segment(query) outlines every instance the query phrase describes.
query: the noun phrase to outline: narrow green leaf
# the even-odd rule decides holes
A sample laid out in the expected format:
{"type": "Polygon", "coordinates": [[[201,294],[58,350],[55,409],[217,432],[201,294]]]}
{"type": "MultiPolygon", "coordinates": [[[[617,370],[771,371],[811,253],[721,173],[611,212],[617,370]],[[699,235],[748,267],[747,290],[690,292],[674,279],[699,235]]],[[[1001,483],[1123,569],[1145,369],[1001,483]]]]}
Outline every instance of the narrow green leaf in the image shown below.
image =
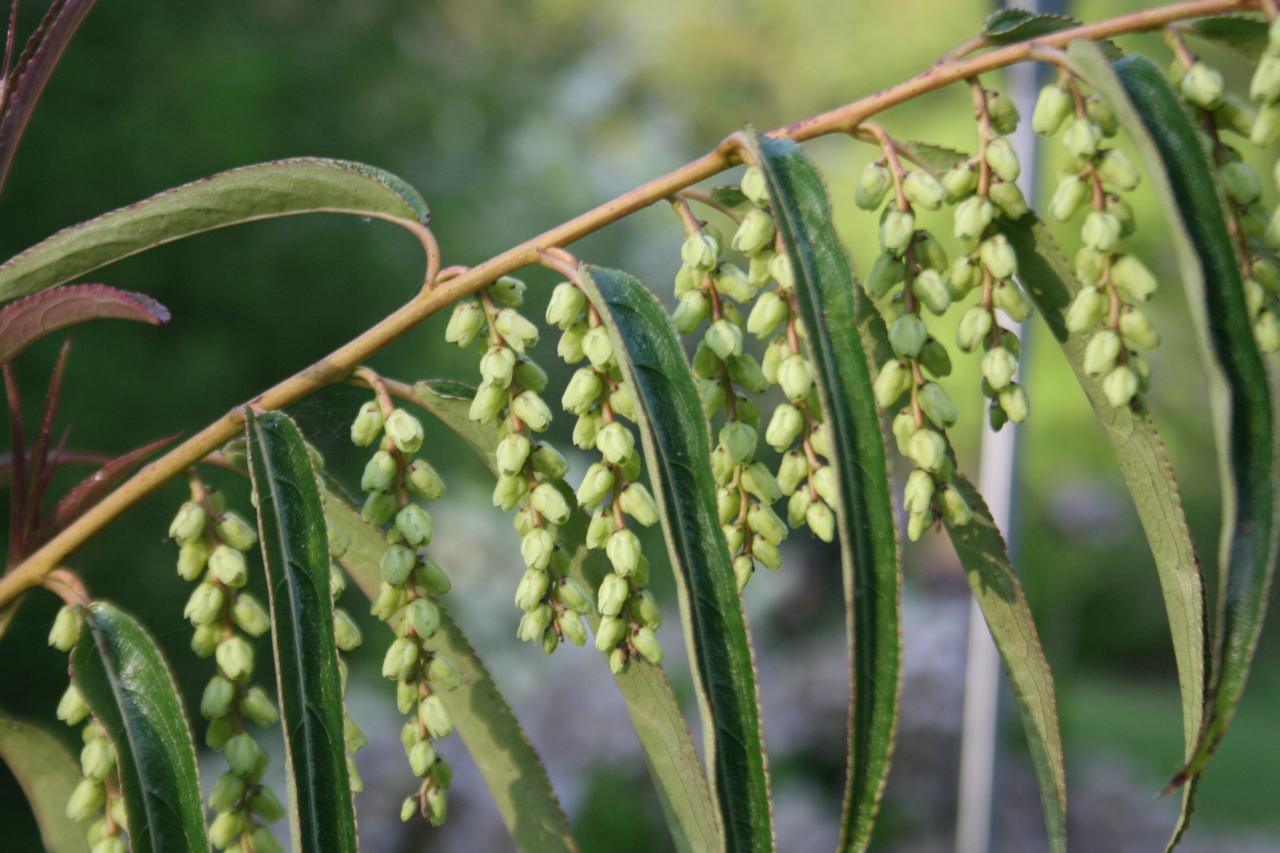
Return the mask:
{"type": "Polygon", "coordinates": [[[1203,579],[1181,502],[1175,474],[1150,413],[1140,399],[1133,407],[1117,408],[1110,405],[1102,391],[1100,382],[1084,373],[1083,362],[1088,336],[1068,332],[1065,321],[1067,308],[1081,286],[1044,224],[1029,216],[1003,229],[1018,257],[1019,278],[1066,357],[1089,400],[1112,448],[1150,547],[1154,559],[1169,623],[1180,685],[1186,758],[1190,756],[1200,729],[1206,677],[1206,609],[1203,579]]]}
{"type": "MultiPolygon", "coordinates": [[[[484,665],[444,606],[440,607],[441,627],[426,643],[430,650],[446,656],[462,675],[462,683],[457,689],[440,693],[454,721],[455,727],[475,762],[518,849],[570,853],[577,849],[567,820],[551,786],[549,776],[515,716],[484,665]]],[[[379,561],[388,546],[384,535],[362,519],[358,511],[329,491],[324,495],[324,511],[329,522],[349,543],[339,561],[367,597],[375,597],[380,580],[379,561]]]]}
{"type": "Polygon", "coordinates": [[[357,850],[356,823],[346,759],[343,704],[333,630],[333,611],[329,588],[330,559],[325,520],[317,479],[306,444],[295,423],[281,412],[267,412],[258,417],[249,409],[244,410],[250,474],[253,483],[272,620],[272,637],[288,768],[291,833],[298,850],[353,851],[357,850]]]}
{"type": "Polygon", "coordinates": [[[726,543],[717,518],[706,422],[685,356],[664,309],[638,281],[625,273],[596,267],[580,267],[582,286],[609,329],[623,374],[631,381],[639,401],[639,428],[680,599],[687,645],[704,723],[704,741],[714,794],[719,804],[729,850],[772,850],[771,804],[753,655],[726,543]]]}
{"type": "MultiPolygon", "coordinates": [[[[705,776],[679,702],[661,667],[635,657],[623,672],[613,676],[623,698],[664,811],[677,851],[720,850],[724,846],[717,809],[713,805],[705,776]]],[[[465,439],[490,470],[497,472],[494,454],[499,437],[493,426],[477,426],[467,415],[475,388],[446,380],[430,380],[414,385],[417,402],[465,439]]],[[[585,546],[589,515],[579,508],[570,488],[562,481],[556,482],[573,510],[568,521],[559,530],[559,543],[571,554],[566,574],[594,594],[609,567],[598,551],[591,551],[585,546]]],[[[594,632],[599,616],[593,612],[588,618],[594,632]]],[[[376,588],[376,562],[371,575],[376,588]]]]}
{"type": "Polygon", "coordinates": [[[205,231],[256,220],[308,213],[343,213],[384,219],[418,232],[428,219],[428,210],[419,193],[397,176],[367,165],[345,161],[301,157],[240,167],[171,189],[58,232],[0,265],[0,302],[74,279],[102,266],[162,244],[205,231]]]}
{"type": "MultiPolygon", "coordinates": [[[[1040,792],[1050,846],[1053,851],[1066,850],[1066,795],[1064,759],[1053,680],[1023,588],[1008,556],[1006,546],[981,495],[967,478],[957,472],[952,481],[975,515],[971,525],[960,527],[947,526],[948,533],[1008,674],[1023,725],[1040,792]]],[[[855,301],[864,348],[871,352],[873,363],[882,363],[893,355],[882,316],[859,287],[855,301]]]]}
{"type": "Polygon", "coordinates": [[[1251,62],[1256,62],[1268,44],[1268,23],[1260,18],[1236,14],[1222,14],[1195,19],[1185,25],[1185,31],[1234,51],[1251,62]]]}
{"type": "Polygon", "coordinates": [[[57,738],[39,727],[0,716],[0,760],[7,765],[23,791],[32,810],[45,848],[48,853],[88,853],[89,848],[84,829],[66,816],[65,811],[72,792],[82,777],[78,763],[57,738]]]}
{"type": "Polygon", "coordinates": [[[756,138],[757,158],[767,178],[775,222],[792,263],[796,297],[832,441],[831,462],[840,483],[839,529],[842,570],[848,618],[851,673],[851,708],[848,776],[841,832],[843,850],[863,850],[868,847],[890,763],[897,722],[901,682],[901,576],[884,441],[872,389],[868,360],[858,333],[853,275],[831,223],[829,202],[821,178],[794,143],[760,136],[756,138]]]}
{"type": "Polygon", "coordinates": [[[1276,481],[1272,403],[1269,379],[1252,334],[1239,267],[1211,168],[1187,113],[1155,65],[1140,57],[1127,57],[1112,64],[1086,42],[1076,42],[1069,49],[1096,88],[1108,98],[1122,126],[1134,142],[1165,210],[1209,380],[1210,402],[1218,444],[1223,501],[1223,522],[1219,553],[1219,595],[1214,640],[1214,665],[1203,723],[1195,752],[1170,786],[1192,779],[1202,770],[1225,733],[1245,685],[1265,613],[1276,552],[1276,481]]]}
{"type": "MultiPolygon", "coordinates": [[[[1008,560],[1003,542],[979,494],[962,476],[956,475],[955,484],[975,513],[972,524],[948,530],[1008,672],[1027,736],[1042,798],[1051,848],[1065,850],[1065,778],[1053,683],[1022,588],[1008,560]]],[[[883,319],[855,282],[828,220],[825,190],[815,170],[794,147],[765,140],[765,154],[780,176],[771,191],[784,240],[801,248],[791,256],[796,265],[797,296],[809,309],[806,328],[815,328],[815,362],[820,363],[830,352],[835,374],[847,385],[858,369],[866,373],[866,352],[879,362],[890,356],[883,319]],[[854,340],[835,342],[845,329],[857,329],[854,340]],[[841,302],[848,306],[843,315],[830,307],[841,302]]],[[[894,584],[890,570],[897,570],[893,538],[879,544],[887,560],[881,581],[894,584]]],[[[879,438],[881,429],[873,403],[864,407],[863,434],[870,444],[869,429],[879,438]]],[[[853,474],[866,480],[869,472],[886,470],[882,439],[879,453],[853,474]]],[[[889,502],[887,478],[884,484],[859,483],[863,501],[873,494],[889,502]]],[[[867,830],[850,830],[850,845],[870,834],[867,830]]],[[[871,559],[876,545],[865,541],[857,547],[871,559]]],[[[854,389],[869,400],[871,394],[868,375],[866,387],[854,389]]],[[[856,533],[877,529],[865,523],[852,529],[856,533]]],[[[846,391],[826,389],[833,401],[846,391]]],[[[849,449],[842,458],[854,460],[857,449],[849,449]]],[[[839,432],[840,419],[832,418],[833,431],[839,432]]],[[[844,402],[845,411],[856,410],[849,402],[844,402]]]]}
{"type": "Polygon", "coordinates": [[[1022,586],[1009,560],[1005,544],[979,491],[962,475],[956,473],[952,482],[973,512],[973,519],[965,526],[946,525],[948,533],[1008,674],[1027,740],[1030,755],[1040,791],[1050,849],[1058,853],[1067,850],[1066,785],[1063,752],[1053,678],[1022,586]]]}
{"type": "Polygon", "coordinates": [[[208,847],[194,747],[186,713],[171,674],[154,641],[135,619],[107,602],[94,602],[83,609],[85,629],[72,654],[73,677],[93,714],[105,728],[116,749],[128,821],[128,832],[133,853],[173,853],[177,851],[206,851],[208,847]]]}

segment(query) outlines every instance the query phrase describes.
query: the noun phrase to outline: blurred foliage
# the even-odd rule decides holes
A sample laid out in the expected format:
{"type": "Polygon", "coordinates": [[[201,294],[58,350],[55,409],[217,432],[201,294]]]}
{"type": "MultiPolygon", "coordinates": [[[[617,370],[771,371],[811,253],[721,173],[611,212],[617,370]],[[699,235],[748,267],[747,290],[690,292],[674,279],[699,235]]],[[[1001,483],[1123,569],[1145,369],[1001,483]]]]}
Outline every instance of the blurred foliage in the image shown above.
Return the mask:
{"type": "MultiPolygon", "coordinates": [[[[38,108],[0,203],[0,256],[6,257],[55,230],[172,185],[248,162],[306,154],[362,160],[394,171],[423,191],[448,263],[473,263],[699,154],[746,121],[768,128],[856,98],[924,68],[978,25],[989,5],[973,0],[814,0],[799,6],[779,0],[661,0],[627,5],[574,0],[317,3],[282,0],[191,5],[112,0],[91,13],[38,108]]],[[[421,281],[422,260],[412,240],[383,223],[320,216],[239,227],[170,245],[102,271],[99,280],[159,297],[175,314],[164,329],[104,324],[76,330],[61,423],[73,425],[70,447],[118,452],[166,433],[192,430],[355,335],[410,296],[421,281]]],[[[1177,739],[1172,658],[1153,566],[1107,445],[1053,342],[1035,320],[1028,344],[1033,414],[1023,437],[1016,558],[1069,709],[1064,721],[1069,741],[1118,745],[1152,768],[1153,788],[1174,765],[1177,739]],[[1151,682],[1163,705],[1149,720],[1172,737],[1158,744],[1119,723],[1146,717],[1154,701],[1128,692],[1135,681],[1151,682]],[[1106,706],[1112,696],[1116,714],[1069,711],[1106,706]],[[1106,689],[1123,677],[1125,692],[1106,689]]],[[[1134,247],[1165,280],[1153,317],[1166,342],[1155,357],[1151,401],[1181,480],[1186,508],[1208,572],[1216,550],[1218,501],[1206,402],[1180,290],[1153,199],[1145,193],[1134,201],[1141,228],[1134,247]]],[[[73,561],[97,594],[122,601],[154,630],[172,658],[187,654],[188,629],[179,612],[189,589],[169,568],[176,553],[163,534],[184,487],[175,482],[146,499],[82,549],[73,561]]],[[[59,656],[42,643],[52,597],[37,593],[24,605],[3,645],[6,684],[0,707],[18,716],[48,718],[65,679],[59,656]]],[[[666,297],[678,259],[679,228],[667,209],[656,207],[573,247],[584,258],[630,269],[666,297]]],[[[855,265],[865,270],[876,252],[874,223],[851,204],[852,181],[873,150],[833,137],[808,146],[826,172],[855,265]]],[[[798,597],[770,579],[753,589],[758,620],[783,639],[806,634],[814,615],[838,620],[834,579],[814,567],[798,597]]],[[[971,148],[969,95],[955,86],[893,111],[882,120],[894,135],[971,148]]],[[[377,368],[397,377],[473,376],[471,358],[442,343],[444,318],[436,316],[373,360],[377,368]]],[[[299,404],[294,411],[337,473],[349,478],[359,461],[345,440],[346,420],[363,395],[338,386],[299,404]]],[[[602,772],[578,819],[585,839],[604,838],[613,824],[607,805],[637,783],[628,769],[602,772]]],[[[947,386],[968,405],[956,436],[972,474],[980,410],[975,360],[964,360],[947,386]]],[[[1280,785],[1275,762],[1259,766],[1244,750],[1225,754],[1204,782],[1206,812],[1219,782],[1242,773],[1260,791],[1280,785]]],[[[940,537],[907,552],[912,585],[934,585],[955,577],[954,559],[940,537]]],[[[31,423],[57,348],[53,339],[23,355],[17,365],[31,423]]],[[[429,450],[461,492],[471,479],[487,493],[481,468],[438,431],[429,450]]],[[[1089,1],[1075,5],[1076,16],[1091,20],[1149,3],[1089,1]]],[[[0,778],[7,825],[26,826],[10,779],[0,778]]],[[[1275,684],[1274,640],[1265,640],[1259,676],[1275,684]]],[[[548,335],[539,351],[556,384],[564,378],[548,335]]],[[[215,473],[240,507],[248,505],[244,482],[215,473]]],[[[196,689],[203,667],[178,668],[187,691],[196,689]]],[[[485,505],[485,523],[505,537],[508,523],[485,505]]],[[[1128,40],[1163,57],[1157,38],[1128,40]]],[[[27,2],[21,11],[28,27],[41,9],[27,2]]],[[[803,763],[779,761],[789,776],[802,775],[803,763]]],[[[1255,729],[1242,714],[1237,746],[1255,729]]],[[[1221,818],[1267,818],[1244,808],[1221,818]]],[[[840,775],[817,769],[824,786],[840,775]]]]}

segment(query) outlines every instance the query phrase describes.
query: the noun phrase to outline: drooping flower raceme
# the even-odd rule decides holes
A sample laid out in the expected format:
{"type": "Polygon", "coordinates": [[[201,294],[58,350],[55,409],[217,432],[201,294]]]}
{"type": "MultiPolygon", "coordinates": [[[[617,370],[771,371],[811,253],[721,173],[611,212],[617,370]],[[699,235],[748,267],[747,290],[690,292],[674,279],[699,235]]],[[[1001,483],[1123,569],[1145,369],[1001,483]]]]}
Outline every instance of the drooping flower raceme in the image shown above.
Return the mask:
{"type": "Polygon", "coordinates": [[[195,630],[190,647],[201,657],[214,656],[218,672],[207,682],[200,700],[200,713],[209,721],[205,737],[208,747],[222,752],[229,768],[215,783],[208,802],[215,815],[209,826],[210,842],[218,849],[282,850],[268,826],[285,814],[280,801],[262,780],[269,759],[248,729],[248,721],[264,728],[275,726],[279,715],[267,689],[251,683],[256,667],[255,641],[270,630],[270,617],[261,602],[245,589],[249,576],[248,553],[257,542],[257,530],[239,515],[226,509],[224,495],[211,489],[194,474],[190,476],[191,498],[178,509],[168,533],[180,548],[177,566],[180,577],[197,584],[183,611],[195,630]]]}
{"type": "MultiPolygon", "coordinates": [[[[547,384],[547,375],[528,355],[540,337],[538,327],[518,311],[523,304],[524,282],[503,276],[476,296],[456,305],[445,338],[463,347],[478,345],[485,349],[479,365],[483,381],[476,393],[468,415],[479,424],[497,423],[501,438],[494,457],[499,471],[492,497],[494,505],[513,513],[525,567],[513,599],[522,612],[516,635],[522,640],[540,645],[549,654],[565,639],[579,646],[587,640],[582,615],[589,611],[589,597],[567,575],[568,553],[559,543],[559,532],[570,516],[570,496],[562,481],[569,467],[563,456],[543,437],[552,423],[552,411],[541,395],[547,384]]],[[[571,309],[553,300],[551,311],[571,309]]],[[[571,385],[580,396],[589,389],[571,385]]]]}
{"type": "MultiPolygon", "coordinates": [[[[599,584],[595,603],[600,619],[595,638],[596,649],[608,655],[612,672],[621,672],[635,653],[656,664],[662,660],[662,650],[656,635],[662,615],[649,589],[649,563],[629,522],[642,526],[652,525],[658,518],[655,500],[640,479],[642,462],[634,433],[625,421],[636,418],[633,391],[623,379],[609,331],[574,282],[565,281],[556,286],[547,310],[547,322],[562,329],[557,351],[569,365],[581,364],[570,380],[561,399],[562,408],[577,417],[572,439],[578,448],[599,453],[599,459],[587,468],[574,496],[580,507],[592,513],[586,536],[587,548],[604,551],[612,569],[599,584]]],[[[572,610],[573,600],[563,604],[572,610]]]]}
{"type": "Polygon", "coordinates": [[[1141,175],[1124,151],[1106,142],[1117,133],[1117,121],[1108,104],[1097,94],[1085,95],[1077,81],[1065,78],[1041,91],[1033,118],[1034,130],[1045,135],[1059,134],[1068,163],[1050,201],[1049,216],[1064,223],[1084,213],[1080,229],[1081,245],[1075,255],[1075,272],[1083,287],[1070,304],[1065,322],[1070,332],[1089,335],[1084,358],[1084,370],[1099,382],[1110,405],[1123,408],[1148,387],[1150,371],[1142,352],[1154,349],[1160,338],[1139,305],[1155,293],[1157,281],[1138,256],[1121,251],[1121,242],[1135,231],[1134,214],[1122,195],[1137,188],[1141,175]]]}
{"type": "MultiPolygon", "coordinates": [[[[401,816],[404,821],[419,813],[436,826],[444,822],[447,812],[446,791],[452,779],[452,766],[437,753],[435,742],[452,734],[453,721],[440,693],[457,687],[462,679],[452,663],[429,646],[439,628],[441,616],[435,599],[451,589],[449,575],[426,553],[433,536],[433,518],[418,500],[436,500],[444,494],[445,484],[428,461],[417,456],[426,435],[420,420],[405,410],[391,407],[389,400],[374,400],[361,407],[351,429],[352,442],[358,446],[377,446],[362,472],[361,487],[367,496],[361,512],[365,520],[385,531],[388,544],[379,563],[381,582],[370,611],[390,627],[395,637],[384,656],[381,675],[396,684],[397,710],[408,716],[400,735],[413,774],[421,780],[416,792],[403,800],[401,816]]],[[[354,732],[348,732],[348,749],[362,738],[354,732]]]]}
{"type": "MultiPolygon", "coordinates": [[[[83,745],[80,754],[81,777],[65,806],[65,814],[71,820],[82,823],[88,822],[86,840],[92,847],[92,853],[124,853],[128,850],[127,837],[127,819],[115,748],[106,731],[93,715],[78,688],[72,682],[61,696],[56,712],[57,718],[70,727],[80,726],[83,745]]],[[[49,644],[60,651],[70,652],[78,641],[82,626],[81,616],[73,606],[67,605],[58,611],[48,638],[49,644]]]]}

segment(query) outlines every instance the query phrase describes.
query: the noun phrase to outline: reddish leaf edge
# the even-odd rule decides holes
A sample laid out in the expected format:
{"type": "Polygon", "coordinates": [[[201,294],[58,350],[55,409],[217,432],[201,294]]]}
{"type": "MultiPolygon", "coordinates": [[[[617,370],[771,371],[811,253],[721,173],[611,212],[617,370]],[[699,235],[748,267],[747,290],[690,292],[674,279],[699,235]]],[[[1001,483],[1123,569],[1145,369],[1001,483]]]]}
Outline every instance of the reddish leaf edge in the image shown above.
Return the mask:
{"type": "Polygon", "coordinates": [[[124,290],[98,283],[59,286],[17,299],[0,308],[0,365],[11,360],[40,338],[71,326],[97,319],[120,319],[159,325],[169,322],[172,315],[166,306],[146,294],[124,290]],[[47,314],[61,310],[65,315],[48,320],[47,314]]]}

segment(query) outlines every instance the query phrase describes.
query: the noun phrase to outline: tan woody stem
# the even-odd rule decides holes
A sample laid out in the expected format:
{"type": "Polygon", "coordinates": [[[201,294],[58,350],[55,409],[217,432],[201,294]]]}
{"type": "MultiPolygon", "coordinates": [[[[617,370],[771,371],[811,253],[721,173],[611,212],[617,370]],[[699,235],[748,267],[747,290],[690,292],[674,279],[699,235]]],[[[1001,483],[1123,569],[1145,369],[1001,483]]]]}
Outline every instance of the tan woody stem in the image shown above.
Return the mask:
{"type": "MultiPolygon", "coordinates": [[[[332,383],[346,379],[359,364],[430,315],[508,273],[538,261],[542,252],[572,243],[655,202],[660,201],[741,162],[742,137],[735,133],[703,156],[473,266],[448,277],[428,273],[428,284],[417,296],[372,327],[317,362],[261,393],[250,403],[262,410],[280,409],[332,383]]],[[[772,131],[774,137],[802,141],[834,133],[849,133],[875,114],[926,93],[1014,63],[1043,57],[1045,47],[1061,47],[1078,38],[1098,39],[1162,27],[1174,21],[1226,12],[1258,9],[1260,0],[1188,0],[1062,30],[1023,42],[998,47],[974,56],[946,58],[907,80],[866,97],[772,131]]],[[[154,489],[235,437],[242,430],[243,410],[238,406],[147,466],[0,578],[0,607],[36,585],[82,543],[154,489]]],[[[965,52],[985,45],[981,42],[968,42],[965,52]]],[[[432,256],[429,267],[440,263],[432,256]]]]}

